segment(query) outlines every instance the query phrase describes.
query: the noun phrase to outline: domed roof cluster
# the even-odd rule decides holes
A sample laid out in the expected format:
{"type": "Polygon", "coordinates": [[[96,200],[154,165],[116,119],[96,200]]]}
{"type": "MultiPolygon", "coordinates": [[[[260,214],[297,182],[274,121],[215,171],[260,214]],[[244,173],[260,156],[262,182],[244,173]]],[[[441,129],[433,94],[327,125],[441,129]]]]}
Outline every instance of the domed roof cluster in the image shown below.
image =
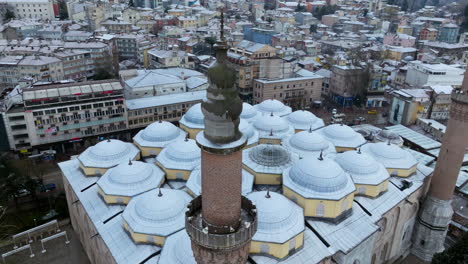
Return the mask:
{"type": "Polygon", "coordinates": [[[259,132],[254,129],[253,125],[246,120],[245,119],[241,119],[239,125],[239,129],[244,135],[247,139],[247,145],[250,145],[257,144],[259,140],[259,132]]]}
{"type": "Polygon", "coordinates": [[[288,137],[283,140],[283,145],[290,151],[297,154],[300,157],[304,157],[309,156],[318,157],[321,152],[325,157],[329,154],[335,154],[336,152],[335,146],[318,133],[310,130],[308,131],[302,131],[288,137]]]}
{"type": "Polygon", "coordinates": [[[175,234],[170,236],[166,240],[159,259],[159,263],[184,264],[197,264],[194,257],[191,245],[191,241],[185,229],[183,229],[175,234]]]}
{"type": "Polygon", "coordinates": [[[257,110],[259,112],[263,114],[263,115],[272,113],[281,117],[285,116],[291,113],[292,112],[291,107],[285,105],[281,102],[277,100],[273,99],[268,99],[254,106],[257,110]]]}
{"type": "Polygon", "coordinates": [[[106,171],[106,173],[98,180],[97,184],[106,195],[110,195],[132,197],[152,189],[159,187],[164,178],[164,172],[154,164],[137,161],[131,161],[122,163],[117,166],[106,171]]]}
{"type": "Polygon", "coordinates": [[[185,226],[185,212],[187,204],[193,199],[185,191],[170,189],[154,189],[138,196],[132,199],[123,212],[122,217],[132,233],[139,233],[158,236],[168,236],[184,228],[185,226]]]}
{"type": "Polygon", "coordinates": [[[178,140],[170,144],[160,152],[156,159],[161,165],[168,169],[192,170],[200,164],[201,155],[201,151],[195,141],[191,139],[186,139],[184,140],[178,140]]]}
{"type": "Polygon", "coordinates": [[[324,157],[310,157],[310,156],[297,161],[292,167],[285,170],[283,174],[283,184],[290,189],[307,198],[322,199],[338,200],[347,195],[355,191],[355,187],[350,175],[343,170],[336,162],[331,159],[324,157]]]}
{"type": "Polygon", "coordinates": [[[286,116],[287,121],[297,130],[310,130],[308,129],[314,130],[322,127],[325,125],[322,119],[318,118],[312,113],[309,111],[302,110],[298,110],[286,116]]]}
{"type": "Polygon", "coordinates": [[[127,162],[136,158],[139,154],[139,150],[136,146],[131,143],[127,143],[122,141],[113,139],[109,139],[100,142],[95,145],[88,148],[80,155],[79,155],[78,159],[84,167],[97,168],[110,168],[115,166],[123,162],[127,162]]]}
{"type": "Polygon", "coordinates": [[[201,109],[201,103],[198,103],[194,105],[181,117],[179,123],[189,128],[202,129],[204,129],[204,115],[201,109]]]}
{"type": "Polygon", "coordinates": [[[289,135],[294,134],[294,128],[285,120],[279,116],[272,114],[267,114],[269,115],[264,115],[256,119],[253,124],[255,129],[258,131],[260,138],[264,138],[281,139],[289,135]]]}
{"type": "Polygon", "coordinates": [[[392,131],[386,130],[381,130],[375,135],[375,139],[381,142],[389,142],[392,144],[399,145],[397,146],[402,146],[404,141],[403,140],[399,135],[392,131]]]}
{"type": "Polygon", "coordinates": [[[304,222],[304,216],[303,209],[279,193],[273,192],[261,191],[251,193],[246,197],[249,199],[256,205],[258,221],[257,231],[252,240],[257,241],[269,242],[282,244],[304,231],[305,227],[304,222]]]}
{"type": "MultiPolygon", "coordinates": [[[[199,167],[197,168],[191,172],[190,176],[186,184],[186,187],[196,196],[201,195],[201,188],[202,190],[201,181],[201,168],[199,167]]],[[[252,192],[253,185],[254,181],[254,177],[252,174],[247,171],[243,169],[242,172],[242,184],[241,189],[242,195],[245,195],[251,192],[252,192]]]]}
{"type": "Polygon", "coordinates": [[[346,125],[340,124],[332,124],[321,129],[317,131],[327,140],[333,143],[337,147],[352,148],[356,148],[365,143],[367,143],[363,136],[355,131],[350,127],[346,125]]]}
{"type": "Polygon", "coordinates": [[[359,151],[349,151],[342,153],[337,154],[335,158],[335,162],[339,164],[343,170],[350,174],[355,184],[377,185],[388,179],[390,176],[388,172],[383,165],[370,156],[358,150],[359,151]]]}
{"type": "Polygon", "coordinates": [[[362,146],[361,149],[362,152],[368,154],[373,157],[379,162],[384,165],[388,169],[409,169],[417,165],[417,160],[407,151],[395,145],[383,142],[377,143],[369,143],[362,146]]]}
{"type": "Polygon", "coordinates": [[[155,147],[162,148],[172,142],[176,140],[185,139],[186,134],[183,130],[177,127],[171,123],[166,121],[161,121],[159,122],[155,122],[151,124],[144,129],[139,131],[134,137],[133,140],[139,145],[145,147],[155,147]]]}
{"type": "Polygon", "coordinates": [[[251,105],[247,103],[243,103],[243,108],[241,113],[240,118],[245,120],[250,123],[254,121],[259,115],[259,114],[256,108],[251,105]]]}

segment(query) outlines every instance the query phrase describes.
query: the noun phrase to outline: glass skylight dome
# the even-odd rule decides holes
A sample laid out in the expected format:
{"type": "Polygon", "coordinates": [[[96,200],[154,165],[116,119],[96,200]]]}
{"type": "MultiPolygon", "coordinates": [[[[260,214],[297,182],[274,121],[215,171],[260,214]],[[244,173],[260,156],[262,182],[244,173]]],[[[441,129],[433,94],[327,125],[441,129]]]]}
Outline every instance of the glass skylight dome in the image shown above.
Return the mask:
{"type": "MultiPolygon", "coordinates": [[[[201,168],[199,167],[192,171],[192,172],[186,184],[186,187],[196,196],[201,195],[201,168]]],[[[253,191],[252,190],[254,180],[254,176],[250,173],[244,169],[242,169],[242,184],[241,189],[242,195],[245,195],[253,191]]]]}
{"type": "Polygon", "coordinates": [[[151,124],[144,129],[138,132],[133,139],[138,145],[145,147],[157,147],[162,148],[174,141],[180,139],[185,139],[186,133],[182,130],[171,123],[166,121],[162,121],[160,122],[155,122],[151,124]]]}
{"type": "Polygon", "coordinates": [[[370,156],[366,154],[359,151],[349,151],[335,155],[335,160],[346,172],[350,174],[355,184],[372,185],[377,185],[388,179],[390,176],[388,172],[383,165],[370,156]]]}
{"type": "Polygon", "coordinates": [[[283,184],[290,189],[307,198],[338,200],[355,191],[355,187],[350,175],[345,172],[336,162],[331,159],[325,157],[321,158],[307,156],[295,163],[292,167],[285,170],[283,174],[283,184]]]}
{"type": "Polygon", "coordinates": [[[279,116],[285,116],[291,113],[292,112],[291,107],[285,105],[281,102],[277,100],[273,99],[268,99],[254,106],[259,112],[263,113],[263,115],[270,114],[272,113],[279,116]]]}
{"type": "Polygon", "coordinates": [[[246,197],[249,199],[255,204],[257,209],[258,225],[257,231],[252,240],[276,243],[284,243],[305,230],[303,209],[282,195],[275,192],[260,191],[251,193],[246,197]]]}
{"type": "Polygon", "coordinates": [[[97,168],[110,168],[115,166],[121,163],[138,158],[139,153],[139,149],[131,143],[127,143],[122,141],[113,139],[109,139],[100,142],[93,146],[89,147],[80,155],[78,157],[79,160],[84,167],[97,168]]]}
{"type": "Polygon", "coordinates": [[[250,123],[254,121],[258,116],[259,114],[256,109],[256,108],[251,105],[247,103],[243,103],[243,108],[240,117],[250,123]]]}
{"type": "Polygon", "coordinates": [[[321,129],[316,132],[320,133],[327,140],[334,144],[336,147],[351,148],[356,148],[365,143],[366,141],[363,136],[355,131],[350,127],[346,125],[340,124],[332,124],[321,129]]]}
{"type": "Polygon", "coordinates": [[[301,157],[311,156],[316,157],[322,152],[324,156],[326,156],[331,153],[336,153],[335,147],[332,143],[328,141],[322,136],[319,133],[311,131],[302,131],[300,132],[288,137],[283,140],[283,145],[290,151],[297,154],[301,157]]]}
{"type": "Polygon", "coordinates": [[[203,113],[201,109],[201,103],[196,103],[198,104],[193,105],[182,117],[179,122],[189,128],[204,129],[204,117],[203,113]]]}
{"type": "Polygon", "coordinates": [[[298,110],[299,111],[295,111],[290,114],[286,116],[287,121],[297,130],[307,130],[311,129],[314,130],[324,126],[325,125],[322,119],[318,118],[312,113],[310,111],[298,110]]]}
{"type": "Polygon", "coordinates": [[[185,191],[170,189],[154,189],[133,198],[123,212],[122,217],[132,233],[138,233],[163,237],[168,236],[184,228],[185,226],[185,212],[187,204],[193,199],[185,191]]]}

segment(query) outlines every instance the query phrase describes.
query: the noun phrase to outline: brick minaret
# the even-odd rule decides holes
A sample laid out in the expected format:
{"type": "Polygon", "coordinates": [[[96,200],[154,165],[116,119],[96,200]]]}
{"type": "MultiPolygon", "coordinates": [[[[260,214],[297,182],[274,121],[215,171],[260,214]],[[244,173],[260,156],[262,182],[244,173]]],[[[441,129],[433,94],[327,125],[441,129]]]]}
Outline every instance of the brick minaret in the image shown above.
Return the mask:
{"type": "Polygon", "coordinates": [[[435,253],[438,253],[444,250],[444,243],[447,229],[453,214],[451,203],[453,194],[465,151],[468,146],[468,141],[466,135],[466,131],[468,131],[468,71],[466,71],[461,89],[453,90],[452,97],[450,116],[435,169],[431,180],[431,184],[428,193],[421,209],[416,227],[412,252],[419,258],[425,261],[430,261],[435,253]]]}
{"type": "MultiPolygon", "coordinates": [[[[208,74],[210,85],[207,92],[207,100],[201,104],[205,119],[205,130],[196,136],[197,143],[202,150],[201,168],[202,178],[202,194],[193,200],[189,205],[189,209],[186,215],[186,228],[192,242],[192,249],[196,260],[198,264],[211,263],[246,263],[249,252],[251,239],[255,232],[257,226],[255,208],[249,200],[241,195],[242,163],[242,149],[246,143],[246,139],[238,129],[242,107],[242,103],[238,96],[235,81],[236,74],[224,64],[228,48],[221,29],[221,41],[217,43],[216,48],[217,65],[209,69],[208,74]]],[[[223,22],[220,26],[223,30],[223,22]]]]}

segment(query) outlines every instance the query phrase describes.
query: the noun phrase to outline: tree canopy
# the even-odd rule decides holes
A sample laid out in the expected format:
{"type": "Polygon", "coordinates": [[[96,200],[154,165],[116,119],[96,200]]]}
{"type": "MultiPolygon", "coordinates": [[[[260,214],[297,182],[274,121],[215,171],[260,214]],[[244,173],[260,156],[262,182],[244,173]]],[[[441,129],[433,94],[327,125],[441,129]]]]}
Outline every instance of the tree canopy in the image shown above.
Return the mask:
{"type": "Polygon", "coordinates": [[[335,13],[339,8],[337,5],[325,5],[320,8],[314,9],[312,12],[313,16],[320,20],[322,17],[322,16],[335,13]]]}
{"type": "Polygon", "coordinates": [[[3,19],[6,21],[8,21],[16,18],[14,12],[9,9],[6,9],[5,13],[3,15],[3,19]]]}

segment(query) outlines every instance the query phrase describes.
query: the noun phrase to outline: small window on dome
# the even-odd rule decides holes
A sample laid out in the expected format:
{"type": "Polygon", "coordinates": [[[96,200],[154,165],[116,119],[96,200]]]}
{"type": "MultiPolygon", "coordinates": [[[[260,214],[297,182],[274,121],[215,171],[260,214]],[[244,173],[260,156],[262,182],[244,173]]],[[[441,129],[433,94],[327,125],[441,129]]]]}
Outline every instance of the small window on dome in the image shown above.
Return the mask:
{"type": "Polygon", "coordinates": [[[152,236],[147,236],[146,241],[146,242],[150,243],[154,243],[155,241],[154,242],[154,237],[152,236]]]}
{"type": "Polygon", "coordinates": [[[260,249],[260,253],[268,254],[269,252],[269,245],[264,243],[262,245],[261,243],[260,249]]]}
{"type": "Polygon", "coordinates": [[[348,201],[345,199],[342,204],[342,212],[346,211],[348,208],[348,201]]]}
{"type": "Polygon", "coordinates": [[[176,172],[176,179],[183,179],[183,175],[182,172],[176,172]]]}
{"type": "Polygon", "coordinates": [[[116,200],[116,203],[121,204],[125,203],[124,202],[123,198],[118,197],[116,200]]]}
{"type": "Polygon", "coordinates": [[[322,217],[323,216],[324,216],[325,209],[325,205],[321,203],[319,203],[316,208],[316,216],[322,217]]]}
{"type": "Polygon", "coordinates": [[[366,187],[362,186],[358,187],[358,194],[360,194],[364,195],[366,192],[366,187]]]}

